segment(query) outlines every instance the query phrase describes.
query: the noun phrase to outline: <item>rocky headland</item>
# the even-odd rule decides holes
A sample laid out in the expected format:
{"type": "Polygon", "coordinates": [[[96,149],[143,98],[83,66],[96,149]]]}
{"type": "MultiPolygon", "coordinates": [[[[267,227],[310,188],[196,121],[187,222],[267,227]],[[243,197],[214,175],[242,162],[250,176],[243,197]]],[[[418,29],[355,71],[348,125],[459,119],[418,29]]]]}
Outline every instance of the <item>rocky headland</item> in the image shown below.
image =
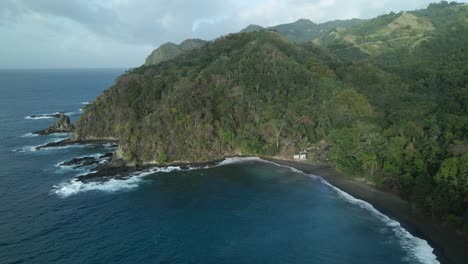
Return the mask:
{"type": "Polygon", "coordinates": [[[61,113],[49,115],[52,117],[59,118],[53,125],[45,129],[38,131],[32,133],[36,134],[41,135],[46,135],[54,133],[69,133],[73,132],[75,127],[74,126],[70,121],[70,117],[61,112],[61,113]]]}

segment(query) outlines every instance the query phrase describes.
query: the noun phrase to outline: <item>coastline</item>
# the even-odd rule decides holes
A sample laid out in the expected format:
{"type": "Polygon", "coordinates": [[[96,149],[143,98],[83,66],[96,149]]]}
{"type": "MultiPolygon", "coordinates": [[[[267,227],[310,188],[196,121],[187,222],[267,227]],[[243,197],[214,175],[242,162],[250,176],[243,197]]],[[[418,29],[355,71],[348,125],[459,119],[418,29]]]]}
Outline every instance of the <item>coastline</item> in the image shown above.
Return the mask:
{"type": "Polygon", "coordinates": [[[334,186],[357,198],[370,203],[378,210],[401,223],[402,226],[413,234],[426,240],[434,247],[434,252],[441,263],[445,263],[464,264],[468,259],[468,241],[452,229],[441,226],[412,208],[412,206],[406,201],[393,194],[379,190],[365,183],[349,179],[343,174],[339,172],[329,165],[314,165],[305,162],[266,157],[261,157],[261,159],[280,165],[291,167],[303,171],[304,173],[316,175],[321,177],[334,186]]]}
{"type": "MultiPolygon", "coordinates": [[[[349,178],[329,165],[316,165],[305,162],[286,159],[279,157],[258,157],[262,160],[279,165],[295,168],[305,173],[320,176],[332,185],[349,194],[356,198],[363,200],[369,203],[382,213],[396,220],[407,230],[414,235],[427,241],[434,248],[434,252],[437,256],[440,263],[464,264],[468,258],[468,240],[454,230],[436,223],[413,208],[411,204],[394,194],[380,190],[373,186],[363,181],[357,181],[349,178]]],[[[77,177],[79,181],[83,182],[108,180],[110,178],[125,178],[133,172],[158,167],[179,166],[185,168],[191,167],[200,168],[210,167],[217,164],[230,157],[249,157],[251,156],[236,155],[234,156],[228,156],[215,160],[200,162],[187,162],[179,161],[163,164],[148,164],[137,166],[127,166],[126,164],[118,162],[110,166],[107,164],[103,166],[99,166],[97,171],[77,177]]],[[[76,141],[68,139],[62,141],[50,143],[40,147],[57,147],[65,145],[84,144],[117,144],[117,141],[105,140],[84,140],[76,141]]]]}

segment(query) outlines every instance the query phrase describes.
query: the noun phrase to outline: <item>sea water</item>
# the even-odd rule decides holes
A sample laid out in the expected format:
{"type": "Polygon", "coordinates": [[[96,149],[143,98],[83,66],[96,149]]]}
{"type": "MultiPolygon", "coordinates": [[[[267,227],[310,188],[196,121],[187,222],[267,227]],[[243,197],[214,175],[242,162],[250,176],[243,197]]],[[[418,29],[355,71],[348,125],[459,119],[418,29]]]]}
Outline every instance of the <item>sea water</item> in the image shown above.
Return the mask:
{"type": "Polygon", "coordinates": [[[35,150],[34,146],[67,138],[67,134],[55,134],[47,136],[34,136],[31,132],[45,128],[55,121],[46,115],[57,112],[68,112],[74,121],[79,117],[81,108],[113,83],[115,79],[124,70],[23,70],[19,71],[0,71],[0,263],[360,263],[439,263],[432,247],[424,240],[412,234],[389,216],[383,214],[371,205],[355,198],[329,184],[319,177],[252,158],[242,159],[230,159],[214,167],[196,169],[173,167],[150,169],[135,173],[128,179],[84,183],[74,180],[76,176],[87,172],[90,168],[60,167],[61,162],[80,156],[98,156],[113,150],[108,146],[76,146],[54,149],[35,150]]]}

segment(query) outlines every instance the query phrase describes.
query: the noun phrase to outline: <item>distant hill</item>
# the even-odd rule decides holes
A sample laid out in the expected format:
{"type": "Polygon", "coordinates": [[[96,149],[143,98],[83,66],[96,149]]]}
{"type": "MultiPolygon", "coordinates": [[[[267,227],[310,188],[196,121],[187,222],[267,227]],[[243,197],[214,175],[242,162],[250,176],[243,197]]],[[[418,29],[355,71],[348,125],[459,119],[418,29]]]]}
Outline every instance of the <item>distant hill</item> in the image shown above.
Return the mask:
{"type": "Polygon", "coordinates": [[[446,40],[446,36],[452,34],[457,31],[467,37],[459,36],[455,37],[459,43],[452,43],[448,46],[452,48],[454,44],[460,47],[466,44],[468,39],[465,29],[468,26],[466,14],[468,11],[468,5],[464,4],[450,3],[443,2],[439,4],[432,4],[426,9],[419,10],[408,12],[392,13],[380,16],[363,23],[354,26],[347,29],[339,27],[333,30],[327,35],[321,38],[318,42],[334,51],[345,59],[356,60],[359,53],[361,58],[369,57],[379,57],[392,56],[417,50],[419,46],[435,41],[446,40]],[[348,57],[351,55],[355,57],[348,57]]]}
{"type": "Polygon", "coordinates": [[[264,28],[260,26],[256,25],[250,25],[240,32],[248,32],[266,30],[271,30],[275,31],[279,33],[291,41],[297,43],[303,43],[311,41],[315,39],[320,38],[328,34],[329,31],[337,27],[344,28],[349,28],[355,26],[364,22],[365,20],[358,19],[342,20],[337,20],[319,24],[317,24],[307,19],[301,19],[296,22],[285,24],[264,28]]]}
{"type": "Polygon", "coordinates": [[[261,26],[257,25],[254,25],[252,24],[248,26],[240,31],[241,33],[245,33],[259,31],[265,30],[266,29],[261,26]]]}
{"type": "Polygon", "coordinates": [[[206,41],[199,39],[187,39],[178,45],[170,42],[166,43],[162,45],[156,49],[146,58],[145,65],[154,65],[174,58],[182,54],[197,48],[199,48],[207,43],[206,41]]]}
{"type": "MultiPolygon", "coordinates": [[[[366,20],[355,19],[347,20],[336,20],[320,24],[316,24],[306,19],[301,19],[295,22],[287,24],[283,24],[267,28],[257,25],[250,25],[240,31],[242,33],[261,31],[275,31],[282,35],[289,40],[296,43],[303,43],[315,40],[327,35],[329,31],[338,27],[343,29],[352,27],[362,23],[366,20]]],[[[153,65],[158,64],[164,61],[170,60],[178,56],[191,50],[199,48],[206,44],[207,41],[196,39],[188,39],[179,44],[179,45],[169,42],[162,45],[156,49],[146,58],[145,65],[153,65]]]]}

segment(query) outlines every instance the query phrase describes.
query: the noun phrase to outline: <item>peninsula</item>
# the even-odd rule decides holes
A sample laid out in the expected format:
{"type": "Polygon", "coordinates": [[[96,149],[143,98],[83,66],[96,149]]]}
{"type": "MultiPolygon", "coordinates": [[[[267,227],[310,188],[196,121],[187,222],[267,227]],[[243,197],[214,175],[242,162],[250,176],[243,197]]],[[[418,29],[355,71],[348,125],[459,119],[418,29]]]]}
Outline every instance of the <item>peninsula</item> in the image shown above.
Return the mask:
{"type": "Polygon", "coordinates": [[[251,26],[242,32],[223,36],[209,42],[191,40],[183,45],[168,44],[155,51],[142,66],[128,71],[117,79],[115,84],[84,108],[84,113],[76,123],[70,142],[105,141],[119,142],[111,163],[121,166],[139,166],[205,162],[240,155],[292,158],[294,154],[307,152],[309,162],[326,162],[350,178],[359,177],[379,188],[396,194],[407,200],[424,215],[442,224],[451,226],[468,236],[468,88],[467,84],[468,68],[468,4],[441,2],[416,11],[387,14],[368,20],[333,21],[321,25],[305,20],[269,28],[251,26]]]}

